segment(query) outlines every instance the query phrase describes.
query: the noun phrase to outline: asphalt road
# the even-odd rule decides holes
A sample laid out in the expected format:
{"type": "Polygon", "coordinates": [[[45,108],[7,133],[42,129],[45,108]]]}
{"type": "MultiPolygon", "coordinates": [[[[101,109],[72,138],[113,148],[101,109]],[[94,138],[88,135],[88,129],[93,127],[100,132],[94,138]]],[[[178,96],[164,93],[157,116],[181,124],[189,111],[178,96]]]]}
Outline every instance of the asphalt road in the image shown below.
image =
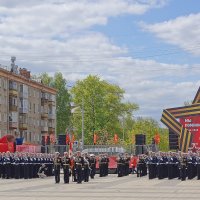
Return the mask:
{"type": "Polygon", "coordinates": [[[60,184],[55,184],[53,178],[38,179],[28,180],[4,180],[0,179],[0,200],[41,200],[61,199],[70,200],[70,199],[77,200],[108,200],[112,199],[119,200],[125,199],[138,200],[154,200],[166,199],[175,200],[181,200],[200,199],[200,181],[195,180],[189,180],[182,182],[179,180],[166,180],[168,179],[160,180],[148,180],[147,177],[137,178],[134,174],[127,177],[119,178],[115,175],[109,175],[108,177],[100,178],[98,176],[93,180],[88,183],[77,184],[70,182],[70,184],[63,184],[62,178],[60,184]]]}

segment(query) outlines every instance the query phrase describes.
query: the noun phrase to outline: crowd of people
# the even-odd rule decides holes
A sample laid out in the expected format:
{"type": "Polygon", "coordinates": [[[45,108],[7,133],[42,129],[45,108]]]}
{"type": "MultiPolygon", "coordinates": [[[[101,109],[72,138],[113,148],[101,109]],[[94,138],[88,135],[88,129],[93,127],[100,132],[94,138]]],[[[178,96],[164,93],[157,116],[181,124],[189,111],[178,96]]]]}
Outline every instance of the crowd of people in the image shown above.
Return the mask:
{"type": "MultiPolygon", "coordinates": [[[[63,179],[64,183],[69,183],[71,176],[71,180],[79,184],[83,182],[88,182],[90,178],[94,179],[96,172],[96,167],[98,166],[100,178],[108,175],[109,171],[109,156],[106,154],[102,154],[97,157],[93,154],[82,153],[79,151],[70,156],[66,151],[62,157],[58,151],[54,154],[30,153],[21,153],[17,152],[13,153],[8,152],[6,153],[0,153],[0,178],[7,179],[15,178],[16,179],[22,179],[43,178],[47,176],[55,176],[55,183],[60,183],[60,178],[61,170],[63,170],[63,179]]],[[[117,165],[116,172],[119,177],[128,176],[130,173],[135,174],[139,177],[148,176],[150,180],[156,178],[161,179],[167,178],[172,179],[177,178],[183,180],[196,178],[200,180],[200,152],[196,153],[191,152],[187,153],[163,152],[154,153],[149,151],[148,155],[131,156],[127,153],[118,155],[116,159],[117,165]]]]}
{"type": "Polygon", "coordinates": [[[8,152],[4,153],[0,153],[0,178],[7,179],[15,178],[16,179],[23,179],[21,178],[28,179],[37,178],[39,177],[38,173],[43,169],[41,167],[45,165],[45,175],[48,176],[52,176],[53,174],[53,165],[54,155],[52,154],[32,153],[21,153],[17,152],[13,153],[8,152]]]}
{"type": "Polygon", "coordinates": [[[158,153],[150,152],[149,155],[140,155],[138,156],[137,169],[137,176],[139,177],[146,176],[148,171],[148,173],[149,179],[153,179],[155,178],[162,179],[166,178],[171,179],[175,179],[175,178],[179,179],[183,181],[187,179],[185,178],[192,179],[196,177],[199,181],[200,177],[200,152],[196,153],[191,152],[187,153],[177,152],[179,153],[171,152],[160,152],[158,153]]]}

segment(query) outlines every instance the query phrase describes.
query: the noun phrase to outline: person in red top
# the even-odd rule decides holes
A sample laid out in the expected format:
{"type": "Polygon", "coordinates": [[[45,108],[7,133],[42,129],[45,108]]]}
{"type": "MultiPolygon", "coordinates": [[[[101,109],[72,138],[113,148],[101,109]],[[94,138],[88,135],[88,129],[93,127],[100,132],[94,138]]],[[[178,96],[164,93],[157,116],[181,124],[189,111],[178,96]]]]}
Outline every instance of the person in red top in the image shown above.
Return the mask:
{"type": "Polygon", "coordinates": [[[131,162],[130,160],[132,170],[132,174],[136,173],[137,175],[136,166],[137,168],[138,157],[135,155],[131,155],[131,162]]]}

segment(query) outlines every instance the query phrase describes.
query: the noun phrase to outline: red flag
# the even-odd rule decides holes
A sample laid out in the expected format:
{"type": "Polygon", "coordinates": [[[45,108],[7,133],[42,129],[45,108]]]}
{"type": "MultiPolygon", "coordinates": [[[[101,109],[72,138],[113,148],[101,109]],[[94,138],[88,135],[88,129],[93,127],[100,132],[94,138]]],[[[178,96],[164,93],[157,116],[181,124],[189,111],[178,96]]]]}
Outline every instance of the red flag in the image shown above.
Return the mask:
{"type": "Polygon", "coordinates": [[[154,137],[155,143],[158,144],[160,143],[160,135],[157,133],[154,137]]]}
{"type": "Polygon", "coordinates": [[[96,145],[97,141],[97,136],[94,132],[93,141],[94,145],[96,145]]]}
{"type": "Polygon", "coordinates": [[[66,145],[69,145],[70,141],[70,137],[68,133],[66,135],[66,145]]]}
{"type": "Polygon", "coordinates": [[[118,142],[118,135],[116,133],[114,136],[114,143],[117,144],[118,142]]]}
{"type": "Polygon", "coordinates": [[[73,149],[73,143],[71,141],[69,145],[69,150],[72,151],[73,149]]]}
{"type": "Polygon", "coordinates": [[[71,141],[69,144],[69,154],[71,157],[73,150],[73,143],[71,141]]]}
{"type": "Polygon", "coordinates": [[[72,143],[76,142],[75,141],[75,137],[73,133],[71,140],[72,143]]]}

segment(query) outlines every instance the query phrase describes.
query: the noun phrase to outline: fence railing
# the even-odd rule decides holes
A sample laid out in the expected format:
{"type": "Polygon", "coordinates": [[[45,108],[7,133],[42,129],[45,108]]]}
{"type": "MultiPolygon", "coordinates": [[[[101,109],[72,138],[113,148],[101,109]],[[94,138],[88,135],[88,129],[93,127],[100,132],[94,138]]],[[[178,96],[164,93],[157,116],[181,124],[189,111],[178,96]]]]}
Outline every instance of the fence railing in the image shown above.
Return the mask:
{"type": "MultiPolygon", "coordinates": [[[[110,156],[115,155],[126,152],[130,154],[138,154],[145,153],[149,151],[153,151],[154,152],[158,151],[158,149],[156,145],[128,145],[124,146],[120,145],[84,145],[84,148],[82,149],[78,146],[73,146],[73,152],[80,151],[81,151],[84,153],[94,154],[97,155],[101,154],[106,153],[110,156]]],[[[61,153],[62,156],[64,152],[68,152],[69,150],[69,146],[67,145],[46,145],[41,147],[41,151],[44,153],[53,153],[57,152],[61,153]]]]}

